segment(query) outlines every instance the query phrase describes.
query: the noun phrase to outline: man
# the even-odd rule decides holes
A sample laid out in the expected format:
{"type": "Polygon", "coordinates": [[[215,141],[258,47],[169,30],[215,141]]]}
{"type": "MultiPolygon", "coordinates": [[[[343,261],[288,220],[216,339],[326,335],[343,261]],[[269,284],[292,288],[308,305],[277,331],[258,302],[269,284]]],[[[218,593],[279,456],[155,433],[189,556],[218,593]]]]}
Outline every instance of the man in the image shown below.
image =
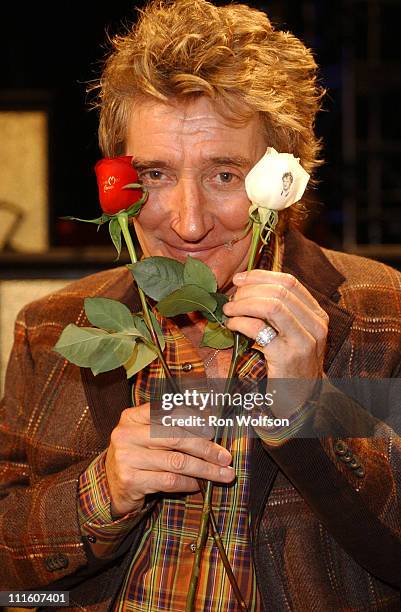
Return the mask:
{"type": "MultiPolygon", "coordinates": [[[[82,306],[85,296],[103,296],[121,300],[135,312],[138,308],[129,272],[121,267],[80,280],[62,291],[25,308],[18,318],[2,413],[1,439],[3,496],[1,503],[1,588],[70,590],[70,609],[101,610],[184,610],[202,504],[197,478],[216,481],[213,504],[238,584],[250,610],[398,610],[401,557],[399,492],[401,439],[386,423],[365,418],[376,437],[352,437],[352,420],[359,407],[343,393],[325,385],[309,400],[290,410],[299,433],[285,438],[227,438],[227,448],[202,438],[151,438],[149,402],[153,381],[162,374],[157,361],[128,382],[120,369],[97,377],[65,361],[52,349],[66,323],[87,324],[82,306]],[[316,437],[326,424],[336,435],[316,437]],[[317,434],[314,438],[301,437],[307,425],[317,434]]],[[[243,179],[270,146],[298,157],[310,174],[318,163],[319,145],[312,129],[321,94],[315,84],[316,65],[310,53],[293,35],[274,30],[264,13],[241,6],[216,7],[203,0],[179,0],[174,3],[149,5],[137,26],[115,40],[100,83],[100,143],[105,156],[131,155],[150,196],[134,225],[144,256],[161,255],[184,261],[189,254],[207,263],[217,276],[219,288],[233,296],[225,308],[227,326],[255,340],[268,319],[279,334],[259,352],[249,348],[239,364],[237,375],[252,382],[268,379],[324,380],[324,376],[386,378],[400,375],[401,275],[383,265],[321,249],[293,230],[294,206],[280,216],[274,273],[266,251],[257,270],[245,273],[251,238],[245,231],[249,206],[243,179]]],[[[198,347],[205,321],[191,315],[183,321],[161,320],[166,340],[165,358],[178,377],[201,375],[225,378],[231,354],[198,347]]],[[[239,610],[210,537],[202,558],[195,609],[212,611],[239,610]]]]}
{"type": "Polygon", "coordinates": [[[281,193],[282,198],[287,198],[290,192],[290,189],[293,181],[293,177],[291,172],[285,172],[282,177],[283,187],[281,193]]]}

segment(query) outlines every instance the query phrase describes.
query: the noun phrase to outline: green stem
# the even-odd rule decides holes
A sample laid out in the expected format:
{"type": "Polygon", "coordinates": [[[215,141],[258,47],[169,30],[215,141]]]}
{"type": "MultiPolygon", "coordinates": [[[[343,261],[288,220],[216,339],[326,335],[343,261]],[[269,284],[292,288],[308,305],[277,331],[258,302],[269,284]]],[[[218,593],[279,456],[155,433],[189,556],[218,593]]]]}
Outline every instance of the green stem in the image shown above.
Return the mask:
{"type": "MultiPolygon", "coordinates": [[[[196,591],[200,568],[200,562],[201,556],[207,536],[207,530],[210,517],[212,521],[213,529],[213,537],[219,551],[224,566],[235,593],[240,592],[230,565],[220,537],[217,531],[216,521],[210,504],[211,496],[208,497],[205,492],[204,501],[204,507],[207,506],[207,512],[203,515],[201,523],[202,527],[199,533],[195,556],[196,560],[197,574],[196,580],[191,580],[189,601],[193,603],[187,603],[192,607],[186,608],[192,612],[196,591]]],[[[179,392],[178,387],[172,375],[164,358],[157,334],[154,328],[146,298],[142,289],[138,285],[138,291],[141,302],[145,322],[149,330],[159,358],[173,391],[179,392]]],[[[137,263],[137,258],[135,250],[129,230],[128,217],[127,213],[119,213],[118,218],[119,222],[127,247],[132,263],[137,263]]],[[[199,479],[200,488],[202,492],[206,489],[199,479]]]]}
{"type": "MultiPolygon", "coordinates": [[[[215,524],[214,517],[211,519],[211,504],[213,489],[213,482],[207,481],[204,491],[204,500],[202,512],[202,517],[199,528],[197,541],[197,545],[186,604],[186,612],[193,612],[196,592],[200,571],[201,556],[203,551],[204,543],[206,542],[208,526],[210,521],[215,524]]],[[[240,334],[234,331],[234,343],[232,356],[228,375],[225,387],[225,393],[229,392],[232,384],[239,357],[240,334]]],[[[259,223],[253,220],[252,229],[252,237],[250,254],[248,262],[247,271],[253,270],[260,239],[259,223]]],[[[232,572],[226,571],[231,583],[231,577],[235,583],[233,590],[236,596],[241,609],[247,610],[247,608],[232,572]]],[[[221,426],[216,429],[214,440],[216,442],[222,438],[224,427],[221,426]]]]}
{"type": "Polygon", "coordinates": [[[259,223],[253,220],[252,229],[252,238],[250,254],[247,267],[247,271],[252,270],[255,262],[256,256],[258,249],[260,238],[260,234],[259,223]]]}
{"type": "Polygon", "coordinates": [[[210,516],[211,499],[210,492],[208,495],[208,486],[210,482],[209,480],[204,493],[204,498],[203,509],[196,544],[195,556],[192,571],[186,603],[186,612],[193,612],[195,609],[195,601],[196,593],[200,572],[201,559],[208,533],[209,520],[210,516]]]}
{"type": "MultiPolygon", "coordinates": [[[[201,521],[198,534],[196,554],[192,571],[190,586],[186,604],[186,612],[193,612],[195,597],[200,570],[201,555],[207,537],[207,531],[210,520],[212,527],[212,531],[216,527],[216,523],[212,514],[211,505],[213,490],[213,483],[208,480],[204,492],[204,501],[201,521]],[[198,549],[200,545],[202,549],[198,549]]],[[[250,253],[247,267],[247,271],[252,270],[255,264],[256,258],[259,251],[260,240],[260,223],[253,219],[252,228],[252,236],[250,253]]],[[[225,387],[225,393],[229,393],[237,367],[239,356],[240,334],[234,331],[234,343],[232,356],[228,375],[225,387]]],[[[228,575],[238,602],[242,610],[246,611],[247,607],[236,582],[235,576],[227,570],[228,575]]],[[[214,438],[214,442],[219,443],[223,436],[224,430],[224,426],[219,426],[216,430],[214,438]]],[[[215,541],[218,546],[217,539],[215,536],[215,541]]]]}
{"type": "MultiPolygon", "coordinates": [[[[222,546],[221,538],[218,543],[214,530],[217,526],[213,513],[212,506],[213,482],[208,480],[203,490],[204,501],[203,502],[202,515],[198,532],[194,563],[193,564],[188,594],[186,602],[186,612],[193,612],[197,587],[200,573],[201,557],[207,537],[209,521],[211,522],[215,542],[218,547],[222,546]]],[[[240,607],[245,612],[247,611],[247,607],[239,588],[226,554],[221,556],[229,580],[240,607]],[[224,561],[227,560],[227,565],[224,561]]],[[[224,393],[228,393],[231,387],[239,356],[240,335],[234,332],[234,346],[228,376],[226,381],[224,393]]],[[[220,426],[216,430],[214,438],[215,442],[222,437],[224,427],[220,426]]]]}
{"type": "MultiPolygon", "coordinates": [[[[212,529],[214,540],[219,550],[220,555],[222,559],[225,559],[226,563],[225,565],[229,580],[241,609],[247,612],[248,608],[243,598],[235,577],[226,554],[222,540],[219,533],[214,515],[211,510],[210,517],[210,522],[212,529]]],[[[201,481],[201,490],[205,495],[205,481],[201,481]]]]}
{"type": "Polygon", "coordinates": [[[186,612],[193,612],[195,609],[195,600],[197,587],[199,579],[202,554],[205,546],[208,533],[208,526],[211,525],[213,538],[218,550],[229,581],[241,610],[248,612],[248,608],[242,595],[235,576],[233,572],[217,527],[217,523],[212,508],[212,500],[213,486],[212,481],[198,481],[204,499],[200,524],[196,544],[195,555],[186,603],[186,612]]]}
{"type": "MultiPolygon", "coordinates": [[[[203,502],[202,515],[198,532],[195,555],[186,603],[186,608],[185,612],[193,612],[194,610],[196,592],[200,573],[201,558],[207,538],[209,522],[211,524],[214,541],[217,546],[228,578],[241,610],[248,612],[247,606],[239,588],[237,581],[233,572],[217,528],[217,524],[212,507],[213,481],[198,481],[203,497],[203,502]]],[[[239,355],[239,349],[240,335],[235,332],[233,352],[228,376],[225,387],[225,394],[230,391],[231,386],[239,355]]],[[[223,429],[220,425],[216,430],[214,441],[221,437],[223,429]]]]}
{"type": "MultiPolygon", "coordinates": [[[[142,289],[138,285],[138,292],[142,307],[145,322],[151,335],[152,341],[165,373],[174,391],[178,392],[179,390],[164,357],[161,346],[150,315],[149,307],[147,303],[145,295],[142,289]]],[[[118,219],[132,263],[136,263],[138,261],[133,243],[129,229],[128,216],[125,212],[118,214],[118,219]]]]}
{"type": "Polygon", "coordinates": [[[233,351],[229,369],[228,376],[226,383],[226,387],[228,387],[226,392],[229,392],[235,372],[239,356],[240,340],[240,335],[238,332],[234,332],[234,340],[233,351]]]}
{"type": "MultiPolygon", "coordinates": [[[[228,374],[225,386],[224,393],[225,394],[230,392],[238,362],[240,354],[239,352],[240,342],[240,335],[238,332],[234,332],[234,340],[233,351],[228,374]]],[[[214,442],[220,443],[223,435],[224,430],[224,426],[217,426],[214,438],[214,442]]],[[[219,415],[222,416],[222,413],[219,415]]]]}

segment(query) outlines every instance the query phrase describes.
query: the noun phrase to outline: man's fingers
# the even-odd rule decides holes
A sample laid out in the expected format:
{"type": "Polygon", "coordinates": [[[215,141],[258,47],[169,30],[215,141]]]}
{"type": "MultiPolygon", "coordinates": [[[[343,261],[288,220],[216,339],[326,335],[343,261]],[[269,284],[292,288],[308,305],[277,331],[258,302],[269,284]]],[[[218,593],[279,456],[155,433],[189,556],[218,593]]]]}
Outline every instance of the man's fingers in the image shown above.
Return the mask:
{"type": "Polygon", "coordinates": [[[140,452],[133,450],[125,460],[135,466],[135,470],[141,470],[165,472],[171,472],[187,476],[221,482],[230,482],[234,476],[234,471],[231,467],[218,465],[183,452],[167,450],[145,449],[141,449],[140,452]]]}
{"type": "Polygon", "coordinates": [[[203,437],[188,437],[188,432],[179,427],[169,428],[169,436],[161,437],[151,437],[151,426],[148,424],[141,424],[135,421],[135,427],[130,427],[133,425],[131,417],[132,411],[136,411],[140,407],[125,409],[128,413],[126,417],[121,419],[121,424],[126,426],[118,427],[112,432],[111,439],[112,443],[116,446],[125,448],[130,451],[139,447],[141,450],[146,449],[157,450],[155,449],[176,450],[217,465],[226,466],[231,463],[232,457],[229,451],[216,443],[203,437]]]}
{"type": "Polygon", "coordinates": [[[313,337],[319,340],[326,336],[327,330],[327,325],[323,319],[318,316],[293,295],[289,294],[285,300],[278,297],[271,296],[265,297],[260,295],[260,288],[258,296],[257,292],[246,296],[241,295],[241,297],[224,305],[224,313],[230,317],[251,317],[259,319],[263,322],[267,320],[281,333],[282,337],[288,336],[291,334],[299,335],[303,328],[313,337]]]}
{"type": "Polygon", "coordinates": [[[138,506],[138,502],[142,502],[146,493],[163,492],[191,492],[199,489],[196,479],[205,479],[222,483],[230,483],[235,476],[235,471],[227,466],[232,461],[231,453],[205,437],[188,437],[183,435],[183,429],[178,427],[174,428],[175,437],[151,438],[150,405],[148,403],[137,407],[128,408],[122,412],[119,424],[112,432],[106,459],[106,473],[110,489],[113,511],[116,516],[121,516],[138,506]]]}
{"type": "Polygon", "coordinates": [[[180,474],[170,472],[144,471],[137,471],[132,479],[132,486],[135,491],[140,491],[143,496],[154,493],[161,492],[171,493],[182,492],[194,492],[199,491],[199,486],[196,479],[180,474]]]}
{"type": "Polygon", "coordinates": [[[293,275],[284,273],[256,269],[233,277],[234,284],[239,288],[244,288],[250,285],[271,285],[282,288],[297,297],[307,306],[315,312],[319,316],[325,319],[328,317],[317,301],[303,285],[293,275]]]}
{"type": "Polygon", "coordinates": [[[129,425],[130,424],[150,424],[150,402],[147,402],[138,406],[127,408],[122,411],[120,418],[120,423],[129,425]]]}
{"type": "Polygon", "coordinates": [[[188,437],[182,434],[181,428],[174,428],[175,437],[159,437],[161,438],[150,437],[148,441],[148,448],[153,449],[163,449],[176,450],[209,462],[219,465],[226,466],[230,464],[232,460],[232,456],[229,451],[213,441],[200,437],[188,437]]]}
{"type": "Polygon", "coordinates": [[[240,300],[235,306],[233,301],[226,304],[225,312],[230,317],[226,322],[226,326],[232,330],[238,331],[254,339],[263,326],[267,324],[263,320],[268,320],[271,325],[278,331],[280,340],[289,339],[294,342],[302,342],[305,335],[305,331],[295,317],[283,303],[275,298],[269,298],[263,301],[263,307],[255,300],[240,300]]]}
{"type": "Polygon", "coordinates": [[[293,311],[296,316],[303,316],[303,313],[309,313],[319,319],[328,319],[328,315],[310,295],[311,300],[307,299],[303,299],[303,295],[299,296],[298,292],[294,292],[285,286],[278,284],[270,283],[268,284],[248,284],[238,288],[232,299],[229,303],[232,304],[244,299],[265,298],[275,298],[280,300],[288,306],[293,311]]]}

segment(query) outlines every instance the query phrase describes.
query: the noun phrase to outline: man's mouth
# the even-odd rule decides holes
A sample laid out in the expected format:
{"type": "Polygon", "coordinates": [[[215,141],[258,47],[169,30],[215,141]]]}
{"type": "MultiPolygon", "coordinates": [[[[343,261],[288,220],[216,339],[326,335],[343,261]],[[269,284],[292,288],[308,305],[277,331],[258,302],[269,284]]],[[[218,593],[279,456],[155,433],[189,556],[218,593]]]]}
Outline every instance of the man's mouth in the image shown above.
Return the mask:
{"type": "Polygon", "coordinates": [[[222,247],[222,244],[214,245],[196,245],[192,244],[175,246],[168,243],[164,243],[165,246],[170,253],[177,257],[185,257],[186,255],[197,256],[201,258],[210,253],[222,247]]]}

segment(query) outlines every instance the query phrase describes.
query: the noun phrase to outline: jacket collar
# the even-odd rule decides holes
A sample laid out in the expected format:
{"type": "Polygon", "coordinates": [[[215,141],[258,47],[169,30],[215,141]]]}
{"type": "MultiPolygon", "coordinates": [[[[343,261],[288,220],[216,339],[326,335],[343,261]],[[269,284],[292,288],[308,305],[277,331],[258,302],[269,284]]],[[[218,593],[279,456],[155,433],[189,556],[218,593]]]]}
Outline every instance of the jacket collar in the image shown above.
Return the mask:
{"type": "Polygon", "coordinates": [[[344,276],[336,269],[319,246],[306,238],[298,230],[288,230],[284,241],[283,272],[292,274],[306,287],[319,303],[329,316],[329,325],[325,363],[325,372],[329,372],[334,360],[349,332],[354,317],[355,316],[337,304],[340,297],[339,289],[345,280],[344,276]]]}
{"type": "Polygon", "coordinates": [[[290,229],[285,233],[284,242],[283,271],[293,274],[296,277],[306,286],[322,295],[324,295],[337,301],[338,297],[337,291],[346,278],[331,264],[321,247],[316,244],[305,237],[296,229],[290,229]]]}
{"type": "MultiPolygon", "coordinates": [[[[320,247],[306,238],[298,230],[288,230],[285,235],[282,271],[294,275],[310,292],[329,316],[329,326],[325,359],[325,372],[329,372],[335,358],[348,335],[354,316],[337,304],[340,296],[338,290],[345,280],[344,276],[333,266],[320,247]]],[[[263,447],[260,439],[256,438],[253,445],[251,463],[250,499],[249,503],[253,525],[257,527],[257,518],[260,517],[278,470],[276,465],[263,447]]]]}

